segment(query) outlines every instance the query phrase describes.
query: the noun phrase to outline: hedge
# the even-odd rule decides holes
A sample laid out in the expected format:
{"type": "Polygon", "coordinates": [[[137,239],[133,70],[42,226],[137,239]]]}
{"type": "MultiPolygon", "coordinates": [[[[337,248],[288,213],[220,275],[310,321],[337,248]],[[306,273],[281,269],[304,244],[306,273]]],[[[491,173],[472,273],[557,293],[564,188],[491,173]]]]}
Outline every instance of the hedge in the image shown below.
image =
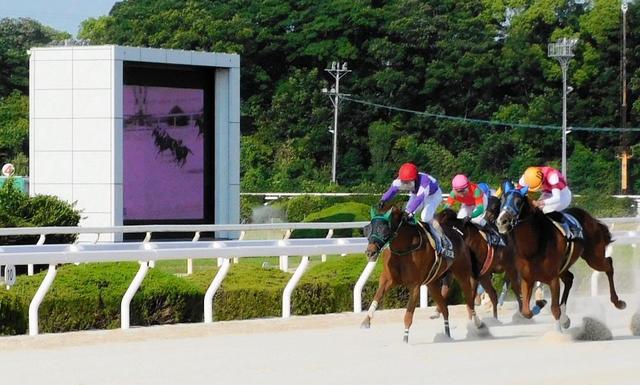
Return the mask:
{"type": "MultiPolygon", "coordinates": [[[[42,332],[58,332],[95,329],[116,328],[120,326],[120,302],[138,267],[137,263],[104,263],[100,264],[67,265],[60,268],[55,281],[40,307],[39,327],[42,332]]],[[[133,299],[131,307],[131,325],[145,325],[202,322],[204,295],[218,269],[210,269],[182,278],[152,268],[133,299]]],[[[273,317],[281,317],[282,293],[291,275],[276,269],[264,269],[252,264],[239,264],[233,266],[214,298],[214,320],[228,320],[273,317]]],[[[312,265],[292,294],[292,315],[320,314],[352,311],[353,301],[353,288],[366,263],[364,256],[348,256],[312,265]]],[[[20,275],[16,285],[9,290],[0,289],[0,334],[26,334],[28,326],[28,306],[44,276],[44,272],[30,277],[20,275]]],[[[396,288],[385,295],[381,308],[394,308],[406,306],[408,296],[406,289],[396,288]]],[[[382,264],[380,262],[363,290],[363,308],[367,309],[375,291],[382,264]]]]}

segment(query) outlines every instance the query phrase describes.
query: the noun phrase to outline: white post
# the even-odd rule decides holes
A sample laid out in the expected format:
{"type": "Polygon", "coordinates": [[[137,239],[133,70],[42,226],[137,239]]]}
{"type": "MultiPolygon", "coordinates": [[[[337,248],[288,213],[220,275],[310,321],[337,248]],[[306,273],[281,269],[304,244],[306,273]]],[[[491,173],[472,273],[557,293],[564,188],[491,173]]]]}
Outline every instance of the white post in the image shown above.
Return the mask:
{"type": "Polygon", "coordinates": [[[420,288],[420,308],[425,310],[428,306],[428,293],[427,286],[425,285],[421,285],[420,288]]]}
{"type": "MultiPolygon", "coordinates": [[[[238,240],[243,240],[246,234],[246,231],[242,230],[240,234],[238,240]]],[[[238,257],[234,257],[233,259],[233,263],[235,264],[239,263],[239,259],[240,260],[238,257]]]]}
{"type": "Polygon", "coordinates": [[[377,261],[369,261],[360,276],[354,287],[353,292],[353,303],[354,313],[360,313],[362,310],[362,290],[368,279],[375,267],[377,261]]]}
{"type": "MultiPolygon", "coordinates": [[[[333,235],[334,231],[333,229],[329,229],[329,230],[325,238],[326,239],[331,239],[333,235]]],[[[322,254],[321,257],[321,262],[326,262],[327,258],[327,256],[326,254],[322,254]]]]}
{"type": "Polygon", "coordinates": [[[224,258],[221,268],[220,268],[206,292],[204,300],[204,323],[212,323],[213,321],[212,309],[213,303],[213,298],[216,292],[229,271],[230,265],[228,258],[224,258]]]}
{"type": "MultiPolygon", "coordinates": [[[[187,261],[187,275],[191,275],[193,272],[193,260],[192,258],[188,258],[187,261]]],[[[196,231],[192,240],[192,242],[196,242],[199,240],[200,236],[200,232],[198,231],[196,231]]]]}
{"type": "Polygon", "coordinates": [[[593,271],[591,277],[591,296],[594,297],[598,295],[598,277],[599,279],[600,272],[596,271],[593,271]]]}
{"type": "Polygon", "coordinates": [[[139,261],[140,267],[132,282],[128,288],[121,302],[121,329],[129,329],[130,325],[130,303],[133,297],[139,288],[149,269],[148,263],[144,261],[139,261]]]}
{"type": "MultiPolygon", "coordinates": [[[[279,267],[281,271],[286,272],[288,271],[288,256],[286,255],[281,255],[279,258],[279,267]]],[[[287,229],[284,236],[282,240],[285,241],[290,238],[291,234],[291,229],[287,229]]]]}
{"type": "MultiPolygon", "coordinates": [[[[152,232],[146,232],[146,235],[143,241],[143,243],[149,243],[152,235],[152,232]]],[[[148,263],[148,267],[153,268],[155,268],[155,262],[154,260],[150,260],[148,263]]]]}
{"type": "Polygon", "coordinates": [[[39,307],[55,278],[57,273],[56,266],[55,264],[50,264],[48,271],[45,277],[37,291],[29,306],[29,335],[38,335],[39,331],[38,326],[38,313],[39,307]]]}
{"type": "MultiPolygon", "coordinates": [[[[46,238],[46,234],[40,234],[39,238],[37,242],[37,245],[43,245],[45,241],[46,238]]],[[[28,264],[28,276],[30,276],[34,275],[34,265],[32,264],[28,264]]]]}
{"type": "Polygon", "coordinates": [[[282,314],[282,318],[289,318],[291,314],[291,295],[293,291],[300,279],[304,273],[309,263],[309,256],[302,256],[300,264],[286,286],[283,293],[282,314]]]}

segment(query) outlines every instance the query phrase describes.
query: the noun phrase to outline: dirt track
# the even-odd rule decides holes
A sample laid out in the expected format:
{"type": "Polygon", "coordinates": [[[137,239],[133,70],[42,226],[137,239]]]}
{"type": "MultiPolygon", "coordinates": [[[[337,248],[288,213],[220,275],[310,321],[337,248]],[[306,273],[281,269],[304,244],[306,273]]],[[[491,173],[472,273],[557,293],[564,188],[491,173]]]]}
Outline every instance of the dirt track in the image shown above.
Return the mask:
{"type": "Polygon", "coordinates": [[[613,332],[613,341],[591,342],[573,342],[569,333],[557,334],[548,314],[543,314],[532,324],[514,324],[511,319],[512,309],[500,312],[500,324],[490,324],[491,338],[479,339],[468,334],[465,310],[461,307],[452,308],[452,342],[442,337],[442,320],[429,320],[432,309],[417,311],[408,346],[401,342],[403,310],[377,312],[370,330],[358,329],[362,316],[350,313],[280,319],[221,322],[212,324],[177,325],[126,330],[114,330],[0,338],[1,384],[212,384],[410,384],[559,384],[639,384],[640,378],[637,362],[640,351],[640,337],[631,337],[628,325],[636,306],[630,305],[626,311],[613,311],[602,297],[596,300],[580,301],[569,311],[575,328],[582,322],[580,308],[600,311],[613,332]]]}

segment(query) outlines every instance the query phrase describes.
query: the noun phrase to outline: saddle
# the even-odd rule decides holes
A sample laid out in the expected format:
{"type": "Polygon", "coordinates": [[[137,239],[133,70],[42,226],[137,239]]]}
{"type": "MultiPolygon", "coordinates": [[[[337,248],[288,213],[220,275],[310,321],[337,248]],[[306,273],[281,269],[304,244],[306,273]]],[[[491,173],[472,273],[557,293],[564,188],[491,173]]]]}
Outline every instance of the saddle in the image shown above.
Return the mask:
{"type": "Polygon", "coordinates": [[[487,226],[484,228],[476,224],[476,228],[477,227],[481,235],[486,242],[490,246],[497,247],[495,246],[505,247],[506,243],[503,237],[494,229],[490,228],[491,224],[487,222],[487,226]]]}
{"type": "Polygon", "coordinates": [[[583,230],[582,226],[576,218],[570,214],[564,211],[559,212],[555,212],[547,214],[553,223],[568,241],[572,241],[578,239],[583,239],[583,230]]]}
{"type": "Polygon", "coordinates": [[[450,239],[442,232],[438,238],[438,234],[434,234],[437,230],[431,226],[420,221],[416,222],[424,229],[431,247],[435,250],[437,255],[452,260],[454,259],[453,245],[450,239]]]}

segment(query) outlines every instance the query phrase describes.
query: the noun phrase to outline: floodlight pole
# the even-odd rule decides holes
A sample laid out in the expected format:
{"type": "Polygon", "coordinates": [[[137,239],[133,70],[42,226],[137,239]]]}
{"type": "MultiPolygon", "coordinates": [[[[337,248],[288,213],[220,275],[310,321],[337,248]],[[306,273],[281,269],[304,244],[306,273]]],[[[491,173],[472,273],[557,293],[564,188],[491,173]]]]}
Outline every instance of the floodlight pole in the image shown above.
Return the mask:
{"type": "Polygon", "coordinates": [[[339,83],[341,78],[351,71],[347,69],[347,63],[332,62],[331,67],[325,69],[334,79],[335,82],[333,87],[329,91],[325,88],[321,91],[328,95],[334,107],[333,139],[332,170],[332,174],[331,183],[337,183],[336,176],[337,170],[337,152],[338,130],[338,116],[341,96],[348,96],[348,94],[340,94],[339,89],[339,83]]]}
{"type": "Polygon", "coordinates": [[[566,168],[566,138],[568,133],[567,126],[567,76],[569,61],[574,56],[573,49],[578,39],[571,39],[563,38],[554,43],[549,43],[548,48],[548,56],[551,57],[556,58],[561,66],[563,82],[562,105],[562,174],[568,179],[566,168]]]}
{"type": "Polygon", "coordinates": [[[621,6],[622,16],[622,41],[621,64],[621,89],[622,93],[621,98],[621,125],[622,129],[621,136],[621,152],[619,156],[621,160],[621,190],[622,194],[628,194],[628,161],[631,156],[628,147],[628,137],[626,132],[627,122],[627,82],[626,65],[627,61],[626,54],[626,14],[628,10],[628,0],[622,0],[621,6]]]}

